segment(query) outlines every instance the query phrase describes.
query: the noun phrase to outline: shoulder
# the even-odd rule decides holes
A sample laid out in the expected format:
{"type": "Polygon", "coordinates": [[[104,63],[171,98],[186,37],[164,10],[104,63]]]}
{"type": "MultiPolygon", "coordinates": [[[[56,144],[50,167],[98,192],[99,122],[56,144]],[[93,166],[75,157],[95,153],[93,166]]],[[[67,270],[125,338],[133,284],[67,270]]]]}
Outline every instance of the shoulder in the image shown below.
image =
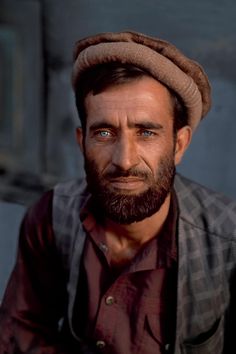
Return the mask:
{"type": "Polygon", "coordinates": [[[53,218],[53,223],[54,227],[63,222],[63,220],[70,219],[73,221],[78,220],[79,213],[90,197],[90,193],[88,191],[87,184],[85,179],[75,179],[70,181],[59,183],[54,187],[53,194],[52,212],[53,218]]]}
{"type": "Polygon", "coordinates": [[[26,212],[21,224],[19,236],[19,246],[23,249],[29,248],[34,251],[38,253],[46,249],[51,250],[54,246],[54,240],[52,228],[52,207],[53,191],[51,190],[44,193],[37,202],[35,202],[32,206],[28,208],[27,212],[26,212]]]}
{"type": "Polygon", "coordinates": [[[175,182],[175,189],[177,196],[180,212],[180,218],[194,227],[199,228],[217,236],[224,237],[236,242],[236,202],[221,194],[213,191],[201,185],[179,175],[176,175],[175,182]]]}
{"type": "Polygon", "coordinates": [[[88,191],[87,184],[85,179],[75,179],[70,181],[59,183],[54,187],[53,192],[53,201],[52,205],[53,209],[53,219],[57,218],[64,218],[68,216],[68,215],[72,215],[76,214],[77,216],[81,209],[87,202],[90,197],[90,193],[88,191]]]}
{"type": "Polygon", "coordinates": [[[46,222],[46,221],[50,223],[51,222],[52,212],[52,210],[53,190],[51,189],[43,194],[28,210],[26,214],[26,218],[28,222],[37,223],[46,222]]]}
{"type": "Polygon", "coordinates": [[[82,179],[76,180],[77,179],[69,181],[60,183],[55,186],[53,192],[52,214],[53,224],[53,228],[60,234],[65,232],[68,233],[73,227],[73,225],[78,225],[80,221],[79,215],[81,210],[86,203],[90,196],[87,187],[86,180],[82,179]]]}
{"type": "Polygon", "coordinates": [[[84,239],[84,234],[82,224],[80,220],[80,215],[81,211],[86,204],[90,196],[88,190],[86,181],[83,179],[79,180],[73,180],[57,184],[54,188],[52,208],[52,221],[56,245],[62,254],[64,254],[66,259],[69,259],[68,255],[71,254],[73,248],[75,243],[78,239],[80,245],[79,247],[81,251],[83,245],[84,239]]]}
{"type": "Polygon", "coordinates": [[[32,228],[37,227],[41,229],[48,226],[49,225],[51,225],[52,221],[52,206],[53,194],[53,190],[48,190],[50,191],[45,192],[33,205],[29,207],[27,211],[23,220],[23,223],[26,223],[28,227],[32,228]]]}
{"type": "Polygon", "coordinates": [[[63,203],[68,203],[69,201],[76,200],[82,205],[84,201],[88,198],[89,194],[87,187],[87,183],[86,183],[85,179],[75,179],[73,180],[59,183],[54,187],[53,192],[54,192],[53,201],[55,204],[55,199],[59,200],[63,203]]]}

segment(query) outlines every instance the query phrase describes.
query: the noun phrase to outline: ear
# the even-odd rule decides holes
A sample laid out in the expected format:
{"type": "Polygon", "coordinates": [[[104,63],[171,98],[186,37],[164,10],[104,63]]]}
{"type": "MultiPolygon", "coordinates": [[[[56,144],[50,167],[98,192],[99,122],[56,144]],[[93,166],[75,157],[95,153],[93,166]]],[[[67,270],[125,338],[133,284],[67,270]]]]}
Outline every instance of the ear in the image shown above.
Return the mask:
{"type": "Polygon", "coordinates": [[[191,127],[187,125],[178,130],[176,138],[175,153],[175,165],[177,165],[181,162],[182,158],[190,143],[192,138],[192,131],[191,127]]]}
{"type": "Polygon", "coordinates": [[[83,144],[83,138],[84,140],[83,132],[82,128],[78,127],[77,129],[76,127],[76,140],[82,152],[84,151],[83,144]]]}

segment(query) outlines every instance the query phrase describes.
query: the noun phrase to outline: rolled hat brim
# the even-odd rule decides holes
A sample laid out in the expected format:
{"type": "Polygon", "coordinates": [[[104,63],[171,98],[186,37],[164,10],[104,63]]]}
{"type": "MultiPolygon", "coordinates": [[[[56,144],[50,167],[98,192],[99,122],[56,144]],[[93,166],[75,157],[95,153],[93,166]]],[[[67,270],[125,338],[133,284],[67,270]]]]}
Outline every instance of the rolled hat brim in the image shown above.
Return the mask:
{"type": "Polygon", "coordinates": [[[72,74],[72,83],[75,90],[79,88],[79,79],[81,74],[92,67],[101,64],[115,62],[132,64],[146,71],[156,79],[177,93],[182,100],[186,108],[188,116],[188,123],[194,130],[202,119],[207,113],[211,106],[211,88],[207,76],[200,65],[183,54],[173,45],[167,42],[157,38],[149,37],[140,33],[132,32],[120,32],[118,33],[104,33],[83,39],[76,43],[74,54],[74,62],[72,74]]]}

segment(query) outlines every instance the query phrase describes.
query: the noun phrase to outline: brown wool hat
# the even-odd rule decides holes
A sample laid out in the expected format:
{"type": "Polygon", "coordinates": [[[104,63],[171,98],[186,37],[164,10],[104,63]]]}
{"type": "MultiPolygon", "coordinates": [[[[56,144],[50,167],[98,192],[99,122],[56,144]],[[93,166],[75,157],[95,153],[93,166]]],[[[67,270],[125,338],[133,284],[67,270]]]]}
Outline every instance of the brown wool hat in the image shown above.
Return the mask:
{"type": "Polygon", "coordinates": [[[180,96],[187,109],[189,123],[193,130],[197,127],[202,118],[206,115],[210,108],[211,104],[211,90],[208,79],[201,66],[196,62],[188,58],[183,54],[173,45],[163,40],[138,33],[130,32],[109,33],[103,33],[80,40],[76,43],[74,53],[74,62],[72,74],[72,82],[74,89],[78,89],[78,83],[81,73],[90,68],[97,65],[113,62],[127,63],[132,64],[148,72],[156,79],[170,88],[180,96]]]}

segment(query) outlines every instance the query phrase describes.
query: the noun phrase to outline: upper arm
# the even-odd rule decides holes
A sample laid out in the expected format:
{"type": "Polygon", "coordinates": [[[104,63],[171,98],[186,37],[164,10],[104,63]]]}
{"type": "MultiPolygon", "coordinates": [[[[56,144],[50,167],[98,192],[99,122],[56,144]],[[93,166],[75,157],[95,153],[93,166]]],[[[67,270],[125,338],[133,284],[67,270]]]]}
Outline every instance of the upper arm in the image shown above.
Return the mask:
{"type": "Polygon", "coordinates": [[[52,199],[53,193],[52,191],[45,194],[36,205],[29,209],[22,222],[20,231],[17,256],[15,265],[8,283],[1,308],[0,317],[0,330],[1,334],[0,345],[4,340],[5,345],[9,345],[10,341],[14,341],[15,344],[23,353],[25,348],[29,348],[36,343],[44,343],[43,345],[53,341],[57,336],[57,328],[59,319],[63,316],[64,310],[66,303],[66,289],[65,276],[62,265],[61,266],[55,245],[52,224],[52,199]]]}

